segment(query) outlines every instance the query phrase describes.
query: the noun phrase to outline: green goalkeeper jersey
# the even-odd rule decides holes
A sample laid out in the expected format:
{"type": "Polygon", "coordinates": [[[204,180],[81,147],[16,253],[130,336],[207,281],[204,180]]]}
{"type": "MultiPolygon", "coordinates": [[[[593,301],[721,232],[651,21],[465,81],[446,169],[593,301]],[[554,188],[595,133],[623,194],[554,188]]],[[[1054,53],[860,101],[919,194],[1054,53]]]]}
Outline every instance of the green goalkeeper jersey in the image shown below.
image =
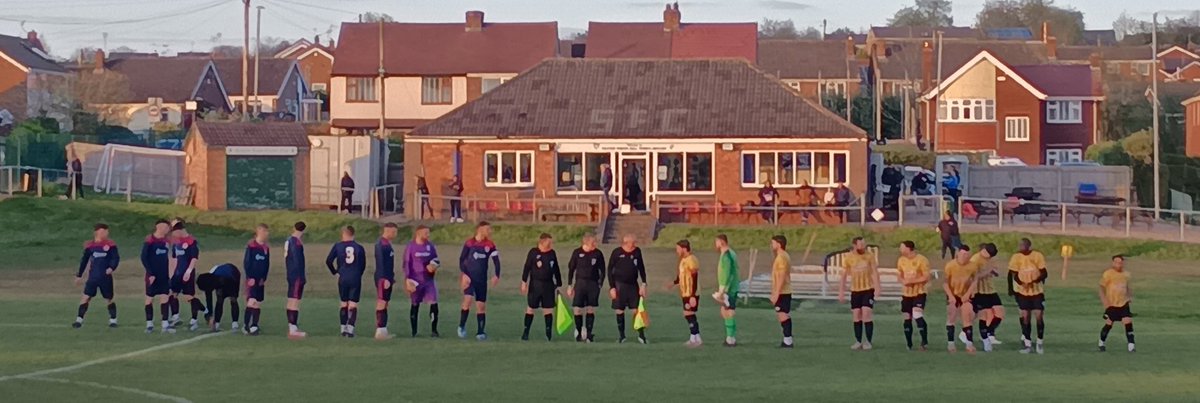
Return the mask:
{"type": "Polygon", "coordinates": [[[731,248],[729,250],[721,254],[718,265],[718,284],[725,289],[727,294],[737,294],[739,287],[739,279],[737,258],[735,253],[731,248]]]}

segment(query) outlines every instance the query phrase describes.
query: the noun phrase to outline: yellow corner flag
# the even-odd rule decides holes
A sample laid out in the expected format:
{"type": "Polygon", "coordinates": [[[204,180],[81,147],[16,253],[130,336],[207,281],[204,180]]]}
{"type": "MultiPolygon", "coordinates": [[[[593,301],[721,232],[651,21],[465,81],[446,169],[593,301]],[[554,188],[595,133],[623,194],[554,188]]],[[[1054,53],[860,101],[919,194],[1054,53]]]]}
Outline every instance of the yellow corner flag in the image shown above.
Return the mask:
{"type": "Polygon", "coordinates": [[[633,328],[636,330],[640,330],[648,327],[650,323],[649,316],[644,303],[644,298],[640,298],[638,306],[638,312],[634,320],[633,328]]]}
{"type": "Polygon", "coordinates": [[[571,309],[568,306],[564,301],[561,295],[557,295],[556,312],[555,311],[556,318],[556,328],[559,335],[561,335],[574,328],[574,321],[571,309]]]}

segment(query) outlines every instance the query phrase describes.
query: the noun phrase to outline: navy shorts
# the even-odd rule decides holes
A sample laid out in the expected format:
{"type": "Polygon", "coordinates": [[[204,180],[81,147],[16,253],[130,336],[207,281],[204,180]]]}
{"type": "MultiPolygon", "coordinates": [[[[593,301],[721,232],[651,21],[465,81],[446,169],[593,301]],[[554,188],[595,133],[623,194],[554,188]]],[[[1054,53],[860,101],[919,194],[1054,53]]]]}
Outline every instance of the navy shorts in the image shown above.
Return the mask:
{"type": "Polygon", "coordinates": [[[306,283],[306,279],[292,279],[288,281],[288,288],[287,292],[288,298],[297,300],[302,299],[303,294],[306,283]]]}
{"type": "Polygon", "coordinates": [[[486,302],[488,293],[488,282],[487,278],[478,279],[473,277],[470,278],[470,283],[466,289],[464,289],[464,295],[473,297],[476,302],[486,302]]]}
{"type": "Polygon", "coordinates": [[[252,299],[256,300],[260,302],[264,301],[265,295],[265,285],[261,283],[261,280],[255,280],[256,284],[252,286],[247,286],[247,299],[252,299]]]}
{"type": "Polygon", "coordinates": [[[89,298],[97,296],[97,290],[104,299],[112,299],[114,293],[113,280],[111,276],[107,276],[101,279],[88,279],[84,286],[83,294],[88,296],[89,298]]]}
{"type": "Polygon", "coordinates": [[[179,275],[172,277],[170,284],[170,291],[176,294],[190,295],[194,296],[196,292],[194,273],[192,278],[185,280],[181,272],[179,275]]]}
{"type": "Polygon", "coordinates": [[[148,275],[144,277],[145,283],[145,294],[147,297],[151,297],[168,294],[170,290],[170,281],[169,276],[165,275],[158,276],[154,276],[154,281],[150,282],[150,276],[148,275]]]}
{"type": "Polygon", "coordinates": [[[556,304],[555,297],[555,288],[553,284],[539,285],[533,282],[529,287],[527,295],[527,306],[532,309],[542,308],[547,309],[554,309],[556,304]]]}
{"type": "Polygon", "coordinates": [[[927,294],[920,294],[913,297],[902,297],[901,304],[901,312],[907,314],[912,314],[914,308],[920,309],[924,310],[927,299],[927,294]]]}
{"type": "Polygon", "coordinates": [[[353,283],[339,283],[338,286],[340,301],[345,302],[359,302],[361,293],[361,282],[353,283]]]}
{"type": "Polygon", "coordinates": [[[874,290],[872,289],[861,291],[852,291],[850,301],[851,309],[873,308],[875,300],[874,299],[874,290]]]}
{"type": "Polygon", "coordinates": [[[600,285],[594,283],[584,282],[573,284],[574,297],[572,303],[572,307],[598,307],[599,303],[600,285]]]}
{"type": "Polygon", "coordinates": [[[618,310],[633,309],[637,309],[640,296],[639,295],[639,287],[635,284],[624,284],[616,283],[616,299],[613,300],[612,305],[612,309],[618,310]]]}
{"type": "Polygon", "coordinates": [[[375,283],[377,291],[377,300],[381,300],[383,301],[390,302],[392,294],[392,290],[394,289],[396,285],[394,280],[381,278],[375,280],[375,283]],[[385,288],[382,286],[385,279],[391,283],[391,287],[385,288]]]}

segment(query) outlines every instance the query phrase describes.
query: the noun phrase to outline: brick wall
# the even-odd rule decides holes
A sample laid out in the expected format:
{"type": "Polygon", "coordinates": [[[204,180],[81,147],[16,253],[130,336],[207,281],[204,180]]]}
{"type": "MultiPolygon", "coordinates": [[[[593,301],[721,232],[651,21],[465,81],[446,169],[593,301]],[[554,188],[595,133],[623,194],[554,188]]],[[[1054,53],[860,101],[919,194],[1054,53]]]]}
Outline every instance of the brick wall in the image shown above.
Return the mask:
{"type": "Polygon", "coordinates": [[[326,84],[327,92],[330,84],[330,75],[332,67],[332,60],[319,53],[313,53],[306,57],[299,60],[298,62],[301,72],[305,79],[310,85],[313,83],[321,83],[326,84]]]}
{"type": "MultiPolygon", "coordinates": [[[[26,73],[22,72],[18,67],[6,61],[0,60],[0,94],[16,86],[26,83],[26,73]]],[[[0,107],[4,107],[4,105],[0,105],[0,107]]],[[[21,112],[25,112],[23,108],[21,112]]]]}
{"type": "Polygon", "coordinates": [[[1186,152],[1189,157],[1200,157],[1200,101],[1196,101],[1191,103],[1185,107],[1186,128],[1186,152]]]}

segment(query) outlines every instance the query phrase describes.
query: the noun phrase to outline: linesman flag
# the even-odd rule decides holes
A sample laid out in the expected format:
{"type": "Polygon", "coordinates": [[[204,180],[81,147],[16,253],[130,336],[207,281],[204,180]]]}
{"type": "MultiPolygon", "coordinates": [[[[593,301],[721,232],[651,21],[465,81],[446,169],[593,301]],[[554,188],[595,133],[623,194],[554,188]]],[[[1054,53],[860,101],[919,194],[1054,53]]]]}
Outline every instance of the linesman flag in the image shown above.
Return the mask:
{"type": "Polygon", "coordinates": [[[564,301],[560,293],[557,298],[555,313],[556,317],[556,328],[559,335],[561,335],[573,329],[575,325],[574,322],[572,311],[564,301]]]}
{"type": "Polygon", "coordinates": [[[636,330],[640,330],[646,328],[650,325],[650,321],[649,316],[644,303],[645,299],[640,297],[638,307],[638,312],[636,316],[635,316],[633,328],[636,330]]]}

